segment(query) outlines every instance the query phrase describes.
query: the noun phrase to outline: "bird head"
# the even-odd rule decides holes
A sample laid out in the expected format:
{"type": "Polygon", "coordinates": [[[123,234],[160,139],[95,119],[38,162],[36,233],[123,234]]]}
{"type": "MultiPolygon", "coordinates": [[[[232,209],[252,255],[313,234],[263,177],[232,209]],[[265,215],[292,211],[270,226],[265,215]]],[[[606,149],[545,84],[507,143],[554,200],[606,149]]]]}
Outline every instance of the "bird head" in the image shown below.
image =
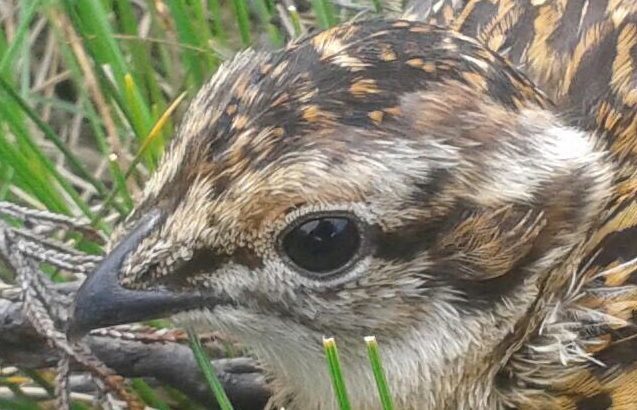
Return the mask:
{"type": "Polygon", "coordinates": [[[564,125],[544,96],[523,75],[475,41],[447,30],[414,22],[379,20],[349,23],[299,40],[278,52],[245,51],[221,67],[192,101],[182,124],[136,208],[112,238],[113,248],[77,294],[72,331],[79,334],[92,328],[164,316],[229,333],[254,350],[291,397],[328,408],[331,394],[320,343],[323,336],[336,337],[355,402],[362,408],[373,395],[372,373],[367,370],[363,336],[377,336],[398,402],[415,400],[432,405],[461,396],[462,385],[476,405],[492,399],[495,374],[526,330],[540,301],[550,293],[549,279],[566,275],[574,252],[602,209],[611,176],[603,155],[590,135],[564,125]]]}

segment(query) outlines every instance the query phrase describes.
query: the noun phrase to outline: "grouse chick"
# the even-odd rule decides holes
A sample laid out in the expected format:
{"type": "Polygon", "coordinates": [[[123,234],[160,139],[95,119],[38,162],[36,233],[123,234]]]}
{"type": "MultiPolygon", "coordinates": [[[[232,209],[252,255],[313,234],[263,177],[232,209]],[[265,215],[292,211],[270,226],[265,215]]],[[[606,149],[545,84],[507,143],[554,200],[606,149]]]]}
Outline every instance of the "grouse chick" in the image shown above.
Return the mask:
{"type": "MultiPolygon", "coordinates": [[[[382,347],[387,375],[398,409],[538,407],[566,404],[558,387],[580,376],[596,351],[609,346],[607,331],[612,322],[601,314],[571,318],[570,302],[585,285],[591,245],[616,202],[621,164],[603,139],[608,135],[570,122],[529,79],[481,42],[453,31],[406,20],[378,20],[345,24],[298,41],[275,53],[245,51],[223,66],[193,100],[178,133],[135,210],[112,239],[114,247],[77,295],[72,332],[81,333],[93,328],[173,314],[176,320],[225,331],[250,346],[272,376],[275,395],[271,403],[289,408],[335,409],[320,342],[323,336],[336,336],[354,409],[375,408],[375,388],[362,343],[363,336],[376,335],[382,347]],[[555,392],[545,382],[552,377],[555,392]],[[565,339],[546,342],[546,336],[565,339]],[[559,323],[566,316],[572,325],[559,323]]],[[[582,389],[568,394],[582,404],[592,396],[582,389]]],[[[618,287],[613,295],[633,307],[618,287]]]]}

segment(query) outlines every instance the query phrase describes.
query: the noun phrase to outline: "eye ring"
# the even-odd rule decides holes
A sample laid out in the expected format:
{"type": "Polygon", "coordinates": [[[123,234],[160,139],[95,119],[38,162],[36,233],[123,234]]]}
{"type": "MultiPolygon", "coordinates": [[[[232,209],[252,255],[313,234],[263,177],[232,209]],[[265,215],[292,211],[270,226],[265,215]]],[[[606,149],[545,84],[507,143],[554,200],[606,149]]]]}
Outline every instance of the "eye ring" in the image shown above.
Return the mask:
{"type": "Polygon", "coordinates": [[[278,239],[278,253],[282,260],[302,275],[312,279],[327,280],[347,273],[366,255],[368,248],[368,230],[366,224],[359,218],[350,212],[340,211],[311,212],[299,217],[282,230],[278,239]]]}

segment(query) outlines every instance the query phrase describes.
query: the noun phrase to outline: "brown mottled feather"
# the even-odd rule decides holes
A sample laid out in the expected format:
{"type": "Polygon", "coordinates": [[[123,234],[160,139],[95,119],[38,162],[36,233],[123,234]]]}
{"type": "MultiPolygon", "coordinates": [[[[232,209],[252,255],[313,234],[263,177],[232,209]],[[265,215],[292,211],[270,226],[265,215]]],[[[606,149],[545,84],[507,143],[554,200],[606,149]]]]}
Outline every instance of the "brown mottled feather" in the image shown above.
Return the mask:
{"type": "MultiPolygon", "coordinates": [[[[452,24],[459,32],[478,39],[522,70],[546,93],[553,99],[561,113],[571,124],[595,133],[608,148],[620,171],[611,203],[599,226],[591,235],[578,275],[578,288],[565,296],[564,305],[570,304],[574,315],[597,311],[607,315],[606,326],[595,325],[577,330],[590,347],[591,360],[587,363],[562,373],[538,375],[547,379],[534,384],[527,381],[523,383],[528,395],[519,401],[523,408],[604,409],[637,409],[637,329],[635,325],[637,303],[637,213],[637,2],[617,0],[475,0],[469,2],[452,24]]],[[[522,352],[519,359],[533,360],[534,354],[528,351],[526,358],[522,352]]]]}
{"type": "Polygon", "coordinates": [[[489,280],[506,274],[529,252],[536,243],[546,224],[546,217],[542,212],[521,206],[507,206],[507,207],[471,214],[463,215],[462,219],[451,229],[447,232],[440,242],[431,250],[432,254],[439,258],[449,271],[456,272],[462,279],[477,280],[489,280]]]}

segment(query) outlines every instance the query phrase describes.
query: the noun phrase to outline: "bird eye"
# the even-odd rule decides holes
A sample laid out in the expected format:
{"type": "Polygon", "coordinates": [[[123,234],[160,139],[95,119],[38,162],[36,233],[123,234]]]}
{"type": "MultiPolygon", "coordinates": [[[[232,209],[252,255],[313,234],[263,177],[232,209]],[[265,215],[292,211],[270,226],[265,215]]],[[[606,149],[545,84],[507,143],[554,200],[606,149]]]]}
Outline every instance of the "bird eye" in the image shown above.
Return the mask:
{"type": "Polygon", "coordinates": [[[361,242],[360,231],[355,220],[344,216],[326,216],[307,219],[291,228],[282,238],[281,247],[285,257],[306,272],[320,278],[330,275],[347,266],[358,255],[361,242]]]}

